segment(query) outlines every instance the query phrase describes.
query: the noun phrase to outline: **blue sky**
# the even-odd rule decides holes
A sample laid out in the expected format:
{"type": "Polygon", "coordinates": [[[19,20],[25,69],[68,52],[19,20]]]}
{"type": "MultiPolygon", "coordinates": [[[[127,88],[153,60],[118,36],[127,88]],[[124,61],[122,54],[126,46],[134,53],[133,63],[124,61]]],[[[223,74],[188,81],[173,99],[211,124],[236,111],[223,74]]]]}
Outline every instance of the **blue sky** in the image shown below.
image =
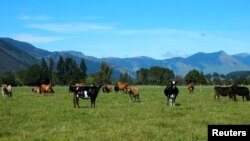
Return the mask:
{"type": "Polygon", "coordinates": [[[118,57],[122,58],[140,56],[146,56],[158,59],[164,59],[174,57],[186,57],[198,52],[214,52],[222,50],[229,54],[246,53],[250,53],[250,0],[1,0],[0,5],[0,37],[8,37],[22,41],[28,42],[39,48],[51,51],[66,51],[70,50],[79,51],[87,55],[98,57],[118,57]]]}

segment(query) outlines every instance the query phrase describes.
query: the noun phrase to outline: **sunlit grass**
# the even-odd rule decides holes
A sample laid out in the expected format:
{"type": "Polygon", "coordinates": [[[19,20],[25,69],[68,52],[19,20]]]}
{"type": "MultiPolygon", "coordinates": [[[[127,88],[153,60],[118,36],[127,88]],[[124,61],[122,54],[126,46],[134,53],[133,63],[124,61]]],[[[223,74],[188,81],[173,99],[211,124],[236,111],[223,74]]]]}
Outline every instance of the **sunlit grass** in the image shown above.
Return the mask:
{"type": "Polygon", "coordinates": [[[156,140],[154,141],[166,140],[170,141],[183,140],[207,140],[207,124],[250,124],[249,102],[243,102],[239,97],[237,102],[229,101],[227,97],[222,97],[220,102],[214,100],[213,91],[213,86],[203,86],[195,88],[195,94],[188,94],[186,87],[179,86],[180,92],[177,98],[177,106],[173,107],[167,106],[166,96],[163,93],[164,86],[139,86],[140,92],[141,102],[136,102],[132,103],[127,95],[123,93],[117,93],[105,94],[100,91],[96,103],[96,108],[90,108],[90,100],[80,100],[80,109],[73,108],[72,93],[69,94],[67,87],[55,87],[55,94],[46,96],[32,93],[30,87],[21,87],[13,88],[13,97],[9,99],[0,98],[0,141],[6,141],[12,140],[19,141],[26,141],[30,140],[35,141],[67,141],[96,140],[106,141],[114,140],[149,141],[156,140]]]}

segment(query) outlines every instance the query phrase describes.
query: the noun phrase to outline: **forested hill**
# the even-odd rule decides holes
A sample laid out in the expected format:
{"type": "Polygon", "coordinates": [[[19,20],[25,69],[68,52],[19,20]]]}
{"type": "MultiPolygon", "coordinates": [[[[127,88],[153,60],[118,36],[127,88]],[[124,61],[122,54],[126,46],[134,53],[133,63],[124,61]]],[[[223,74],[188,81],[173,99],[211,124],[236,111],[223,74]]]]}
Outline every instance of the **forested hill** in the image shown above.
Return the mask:
{"type": "Polygon", "coordinates": [[[29,54],[25,51],[11,44],[0,38],[0,74],[7,70],[10,70],[15,72],[21,68],[24,68],[30,66],[31,64],[38,63],[38,60],[31,55],[29,54]]]}
{"type": "Polygon", "coordinates": [[[189,71],[195,69],[201,71],[205,74],[217,72],[216,73],[227,75],[226,74],[237,71],[250,71],[250,54],[244,53],[240,54],[230,55],[223,51],[221,51],[210,53],[199,52],[192,55],[186,58],[176,57],[162,60],[158,60],[145,56],[130,58],[97,58],[92,56],[88,56],[80,52],[76,51],[61,51],[51,52],[36,47],[31,44],[24,42],[8,38],[0,38],[0,74],[7,70],[15,71],[20,68],[29,66],[32,64],[40,62],[41,58],[49,59],[51,57],[57,63],[59,56],[68,57],[72,57],[78,64],[82,58],[85,60],[87,67],[87,74],[93,74],[99,70],[99,66],[101,61],[107,62],[113,69],[113,76],[119,77],[120,73],[126,72],[131,75],[131,77],[135,78],[137,70],[144,68],[148,69],[152,67],[157,66],[170,69],[177,75],[185,76],[189,71]]]}

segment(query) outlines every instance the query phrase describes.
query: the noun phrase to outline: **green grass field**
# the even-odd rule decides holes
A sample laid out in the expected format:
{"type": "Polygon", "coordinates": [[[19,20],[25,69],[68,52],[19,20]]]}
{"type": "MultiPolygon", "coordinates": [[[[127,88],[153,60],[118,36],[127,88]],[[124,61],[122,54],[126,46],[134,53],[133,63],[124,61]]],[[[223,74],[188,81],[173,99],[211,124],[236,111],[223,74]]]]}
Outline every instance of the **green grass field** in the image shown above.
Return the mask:
{"type": "Polygon", "coordinates": [[[177,98],[177,106],[173,107],[167,106],[166,98],[163,92],[164,86],[139,86],[141,102],[132,103],[128,95],[121,93],[116,93],[105,94],[100,91],[96,101],[96,108],[90,108],[90,100],[84,100],[80,99],[80,104],[81,108],[77,109],[73,108],[72,93],[68,94],[68,87],[54,87],[55,94],[46,96],[32,93],[30,87],[21,87],[13,88],[13,96],[10,100],[0,96],[0,140],[5,141],[88,141],[92,140],[97,141],[162,141],[207,141],[207,124],[250,124],[250,102],[243,102],[240,96],[237,102],[229,101],[228,97],[222,97],[220,103],[214,100],[213,86],[196,87],[195,94],[188,94],[187,88],[179,85],[180,92],[177,98]]]}

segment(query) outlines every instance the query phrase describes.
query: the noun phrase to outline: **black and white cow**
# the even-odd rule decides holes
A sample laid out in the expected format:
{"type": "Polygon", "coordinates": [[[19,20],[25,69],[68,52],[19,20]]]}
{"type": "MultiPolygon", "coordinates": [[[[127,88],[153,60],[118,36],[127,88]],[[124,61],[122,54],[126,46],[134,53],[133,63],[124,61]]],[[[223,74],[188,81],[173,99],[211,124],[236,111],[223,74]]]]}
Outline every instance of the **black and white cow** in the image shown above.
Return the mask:
{"type": "Polygon", "coordinates": [[[176,86],[176,81],[170,81],[169,85],[165,87],[167,88],[164,89],[164,93],[166,97],[167,95],[168,105],[173,106],[175,106],[175,101],[177,96],[179,92],[178,88],[176,86]]]}
{"type": "Polygon", "coordinates": [[[95,102],[101,86],[92,85],[90,86],[85,86],[77,87],[74,91],[73,100],[74,108],[76,108],[76,105],[79,109],[79,100],[80,98],[85,99],[90,99],[91,103],[91,108],[94,107],[95,107],[95,102]]]}

